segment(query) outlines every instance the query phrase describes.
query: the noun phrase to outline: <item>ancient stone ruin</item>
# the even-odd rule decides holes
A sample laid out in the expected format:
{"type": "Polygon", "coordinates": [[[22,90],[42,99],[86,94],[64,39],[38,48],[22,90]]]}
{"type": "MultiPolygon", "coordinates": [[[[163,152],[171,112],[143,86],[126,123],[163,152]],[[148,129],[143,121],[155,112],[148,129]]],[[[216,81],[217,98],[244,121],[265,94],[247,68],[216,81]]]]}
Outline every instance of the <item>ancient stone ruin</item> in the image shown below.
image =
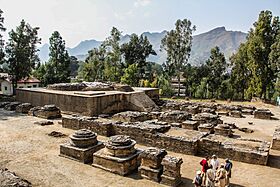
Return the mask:
{"type": "Polygon", "coordinates": [[[214,130],[216,135],[220,135],[230,137],[234,134],[233,133],[231,129],[231,126],[227,124],[220,124],[218,125],[214,128],[214,130]]]}
{"type": "Polygon", "coordinates": [[[173,157],[168,155],[164,157],[162,161],[163,169],[163,173],[161,177],[161,182],[159,183],[174,187],[178,186],[182,183],[180,169],[181,171],[181,165],[183,162],[182,158],[173,157]]]}
{"type": "Polygon", "coordinates": [[[204,123],[206,124],[201,124],[198,126],[198,130],[201,132],[205,132],[210,134],[214,133],[214,125],[209,123],[204,123]]]}
{"type": "Polygon", "coordinates": [[[181,123],[182,127],[182,128],[187,129],[194,130],[198,130],[198,125],[200,124],[196,121],[187,120],[181,123]]]}
{"type": "Polygon", "coordinates": [[[96,133],[86,129],[82,129],[77,131],[69,137],[70,139],[71,140],[67,143],[63,144],[60,145],[60,156],[66,157],[72,159],[73,159],[86,164],[88,163],[92,163],[92,154],[97,151],[104,147],[102,142],[98,141],[96,133]]]}
{"type": "Polygon", "coordinates": [[[96,167],[118,174],[123,176],[131,173],[137,169],[139,165],[138,155],[139,155],[141,151],[140,150],[135,148],[136,141],[131,139],[127,136],[123,135],[117,135],[109,138],[109,139],[105,144],[105,149],[102,149],[98,151],[93,154],[93,166],[96,167]]]}
{"type": "Polygon", "coordinates": [[[61,118],[61,112],[59,108],[54,105],[46,105],[43,107],[34,107],[29,110],[28,114],[32,116],[41,117],[39,118],[50,119],[61,118]]]}
{"type": "Polygon", "coordinates": [[[167,153],[164,149],[160,149],[152,147],[145,149],[140,155],[141,161],[141,165],[138,170],[139,170],[140,175],[144,178],[157,182],[160,182],[161,180],[161,176],[163,172],[163,168],[161,164],[162,160],[165,156],[167,153]]]}
{"type": "Polygon", "coordinates": [[[8,104],[4,106],[4,109],[10,111],[15,111],[17,106],[21,104],[20,102],[12,102],[8,103],[8,104]]]}
{"type": "Polygon", "coordinates": [[[258,109],[254,111],[254,118],[263,119],[272,119],[270,118],[274,115],[269,111],[271,110],[265,109],[258,109]]]}
{"type": "Polygon", "coordinates": [[[13,172],[12,172],[5,168],[6,169],[0,169],[0,186],[5,187],[30,187],[33,185],[30,182],[18,176],[13,172]]]}
{"type": "Polygon", "coordinates": [[[32,107],[33,106],[29,103],[23,103],[19,105],[16,107],[16,112],[21,113],[27,114],[32,107]]]}
{"type": "Polygon", "coordinates": [[[275,130],[273,135],[272,144],[271,148],[276,150],[280,150],[280,126],[277,126],[275,130]]]}

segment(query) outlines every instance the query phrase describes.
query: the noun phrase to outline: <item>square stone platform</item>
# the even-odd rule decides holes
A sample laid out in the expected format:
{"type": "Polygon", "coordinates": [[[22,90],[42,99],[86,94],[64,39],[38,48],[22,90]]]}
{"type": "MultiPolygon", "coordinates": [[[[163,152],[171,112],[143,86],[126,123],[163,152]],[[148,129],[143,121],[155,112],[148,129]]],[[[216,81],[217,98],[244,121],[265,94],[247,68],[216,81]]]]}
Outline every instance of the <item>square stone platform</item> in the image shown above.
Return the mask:
{"type": "Polygon", "coordinates": [[[159,89],[155,88],[149,88],[135,87],[133,92],[111,91],[106,91],[102,92],[98,91],[70,91],[52,90],[44,88],[25,88],[17,89],[16,94],[16,100],[21,102],[30,103],[34,106],[42,106],[46,105],[53,104],[60,108],[63,113],[72,114],[76,113],[81,114],[87,116],[95,116],[100,114],[109,113],[113,113],[120,112],[128,110],[139,111],[150,111],[154,108],[157,108],[157,106],[152,99],[159,97],[159,89]]]}
{"type": "Polygon", "coordinates": [[[144,166],[140,166],[138,170],[141,176],[142,177],[146,179],[151,180],[156,182],[160,182],[162,173],[163,172],[163,168],[161,167],[157,169],[155,169],[148,167],[144,166]]]}
{"type": "Polygon", "coordinates": [[[136,152],[133,154],[127,157],[121,158],[108,155],[104,149],[98,151],[93,154],[93,162],[92,166],[111,172],[117,174],[124,176],[129,174],[136,170],[139,167],[140,163],[138,156],[141,152],[141,150],[136,149],[136,152]]]}
{"type": "Polygon", "coordinates": [[[86,148],[80,148],[73,146],[69,143],[63,144],[60,145],[60,152],[59,156],[65,157],[71,159],[87,164],[92,163],[93,157],[92,155],[97,151],[105,147],[103,143],[99,141],[96,145],[86,148]]]}

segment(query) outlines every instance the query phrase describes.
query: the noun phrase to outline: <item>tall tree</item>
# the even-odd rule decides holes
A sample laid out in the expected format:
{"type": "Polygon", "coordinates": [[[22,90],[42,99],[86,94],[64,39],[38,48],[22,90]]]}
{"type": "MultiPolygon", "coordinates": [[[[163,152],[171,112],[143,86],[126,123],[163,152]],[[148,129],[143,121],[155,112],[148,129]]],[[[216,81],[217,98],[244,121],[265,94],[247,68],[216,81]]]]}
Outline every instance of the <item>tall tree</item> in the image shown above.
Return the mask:
{"type": "Polygon", "coordinates": [[[49,50],[50,50],[49,57],[50,57],[48,63],[50,63],[50,68],[52,68],[54,73],[53,81],[48,81],[46,82],[53,83],[70,82],[70,75],[71,71],[70,66],[70,57],[66,49],[65,48],[65,42],[58,31],[55,31],[52,35],[49,40],[50,45],[49,50]]]}
{"type": "Polygon", "coordinates": [[[272,12],[268,11],[261,11],[258,20],[254,23],[254,27],[250,31],[248,37],[248,53],[249,61],[248,65],[250,70],[252,73],[252,77],[249,82],[247,94],[251,96],[255,95],[259,97],[269,99],[269,93],[273,87],[273,83],[275,79],[275,74],[272,68],[272,64],[269,60],[269,55],[271,51],[271,47],[277,39],[277,35],[280,29],[279,17],[273,17],[272,12]]]}
{"type": "MultiPolygon", "coordinates": [[[[165,50],[167,53],[167,57],[166,68],[168,72],[171,72],[175,74],[180,84],[180,77],[182,72],[188,61],[190,55],[192,43],[192,34],[195,30],[195,26],[192,27],[191,22],[191,21],[186,19],[182,20],[177,20],[175,24],[175,29],[168,32],[161,42],[161,49],[165,50]]],[[[178,88],[178,96],[180,93],[180,85],[178,88]]]]}
{"type": "Polygon", "coordinates": [[[104,76],[103,74],[104,70],[105,53],[106,51],[103,45],[102,47],[92,49],[88,52],[88,56],[85,61],[85,63],[83,63],[79,69],[79,77],[86,81],[92,82],[96,80],[103,80],[104,76]]]}
{"type": "Polygon", "coordinates": [[[209,86],[212,94],[211,98],[217,96],[217,93],[218,89],[222,82],[225,71],[227,66],[224,54],[221,52],[220,51],[219,47],[215,46],[217,47],[211,49],[211,54],[209,58],[206,62],[207,65],[210,71],[208,79],[209,86]]]}
{"type": "Polygon", "coordinates": [[[145,74],[145,68],[147,64],[146,58],[147,59],[149,55],[156,55],[155,51],[153,50],[152,46],[149,41],[147,37],[148,36],[141,35],[139,38],[136,34],[132,34],[130,37],[130,41],[129,42],[122,45],[121,50],[121,51],[124,55],[126,66],[127,67],[135,63],[138,67],[138,80],[143,79],[145,74]]]}
{"type": "Polygon", "coordinates": [[[9,39],[6,48],[6,53],[7,61],[9,68],[9,73],[12,77],[12,82],[15,90],[17,86],[17,81],[30,75],[32,70],[35,66],[36,62],[40,62],[37,53],[38,49],[36,48],[36,44],[40,43],[41,39],[37,36],[39,27],[32,28],[29,24],[22,20],[20,24],[16,29],[9,32],[9,39]]]}
{"type": "Polygon", "coordinates": [[[6,29],[3,24],[4,24],[4,17],[2,17],[2,14],[3,12],[0,8],[0,64],[3,63],[5,54],[4,51],[4,45],[3,34],[2,36],[1,32],[5,32],[6,29]]]}
{"type": "Polygon", "coordinates": [[[111,31],[111,35],[105,40],[103,44],[107,50],[107,51],[104,70],[104,75],[107,80],[115,82],[119,82],[122,74],[123,64],[122,65],[121,48],[120,43],[121,33],[117,28],[113,27],[111,31]]]}
{"type": "Polygon", "coordinates": [[[230,81],[235,92],[234,93],[234,98],[244,100],[245,98],[245,92],[248,87],[248,81],[251,75],[250,76],[250,72],[248,68],[248,61],[249,61],[247,53],[248,48],[248,44],[246,43],[242,44],[241,44],[239,48],[237,53],[232,55],[230,58],[232,68],[231,73],[230,81]]]}

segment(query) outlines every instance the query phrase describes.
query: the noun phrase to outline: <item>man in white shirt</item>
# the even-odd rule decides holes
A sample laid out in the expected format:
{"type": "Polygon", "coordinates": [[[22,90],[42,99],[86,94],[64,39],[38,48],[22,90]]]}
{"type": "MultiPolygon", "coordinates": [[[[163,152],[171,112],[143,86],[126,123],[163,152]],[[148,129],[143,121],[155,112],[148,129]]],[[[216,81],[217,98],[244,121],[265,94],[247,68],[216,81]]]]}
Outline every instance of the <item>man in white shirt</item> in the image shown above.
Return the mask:
{"type": "Polygon", "coordinates": [[[220,164],[220,163],[216,155],[213,155],[211,160],[210,161],[210,165],[212,165],[214,171],[215,171],[219,168],[220,164]]]}

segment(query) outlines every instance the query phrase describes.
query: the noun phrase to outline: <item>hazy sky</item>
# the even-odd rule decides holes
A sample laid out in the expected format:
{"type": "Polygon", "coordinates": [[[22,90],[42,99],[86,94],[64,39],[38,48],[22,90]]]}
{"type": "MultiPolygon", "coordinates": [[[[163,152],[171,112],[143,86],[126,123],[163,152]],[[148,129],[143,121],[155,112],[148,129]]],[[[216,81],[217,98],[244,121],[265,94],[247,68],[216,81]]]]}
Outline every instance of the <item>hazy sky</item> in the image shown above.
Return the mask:
{"type": "Polygon", "coordinates": [[[5,23],[4,24],[8,31],[16,27],[20,23],[21,19],[24,19],[33,26],[40,27],[39,35],[42,39],[42,43],[46,43],[52,32],[56,30],[60,32],[62,36],[66,41],[67,46],[72,47],[76,45],[82,40],[91,39],[104,40],[109,34],[112,27],[115,26],[125,34],[135,33],[139,34],[146,31],[155,32],[173,29],[176,19],[189,18],[197,27],[196,35],[219,26],[225,26],[227,30],[238,30],[247,32],[257,18],[260,10],[271,10],[274,15],[280,16],[280,0],[0,0],[0,7],[4,12],[5,23]]]}

